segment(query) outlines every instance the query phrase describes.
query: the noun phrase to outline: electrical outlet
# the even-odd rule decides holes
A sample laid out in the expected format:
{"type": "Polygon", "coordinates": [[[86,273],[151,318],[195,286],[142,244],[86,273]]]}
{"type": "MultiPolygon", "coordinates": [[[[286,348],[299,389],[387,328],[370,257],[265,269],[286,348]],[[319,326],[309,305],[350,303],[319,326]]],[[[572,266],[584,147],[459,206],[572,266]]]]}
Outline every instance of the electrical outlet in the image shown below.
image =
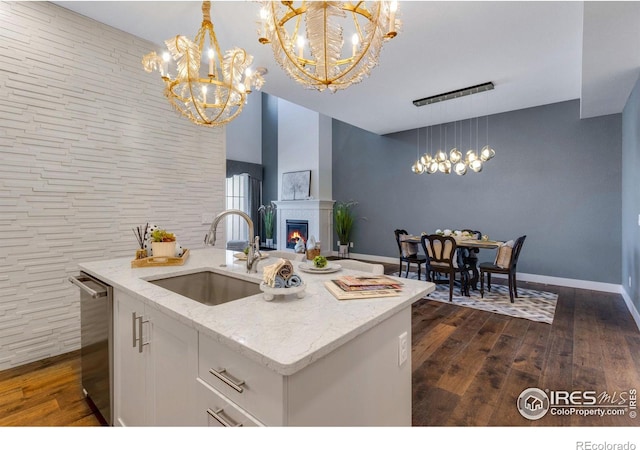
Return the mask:
{"type": "Polygon", "coordinates": [[[630,275],[628,278],[628,286],[631,287],[632,283],[632,279],[630,275]]]}
{"type": "Polygon", "coordinates": [[[407,361],[408,357],[408,335],[406,331],[398,337],[398,365],[401,366],[407,361]]]}
{"type": "Polygon", "coordinates": [[[353,248],[354,246],[353,242],[350,242],[350,247],[353,248]]]}
{"type": "Polygon", "coordinates": [[[638,216],[638,224],[640,227],[640,213],[638,216]]]}

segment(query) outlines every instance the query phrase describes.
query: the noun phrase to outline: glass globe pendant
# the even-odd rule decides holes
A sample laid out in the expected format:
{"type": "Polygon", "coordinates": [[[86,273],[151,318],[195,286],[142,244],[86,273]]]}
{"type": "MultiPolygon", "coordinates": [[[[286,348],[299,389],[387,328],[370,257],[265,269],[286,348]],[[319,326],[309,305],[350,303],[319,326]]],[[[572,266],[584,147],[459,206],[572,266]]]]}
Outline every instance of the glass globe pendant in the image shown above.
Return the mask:
{"type": "Polygon", "coordinates": [[[464,162],[460,161],[454,165],[454,171],[456,174],[461,176],[466,174],[467,170],[467,166],[464,162]]]}
{"type": "Polygon", "coordinates": [[[450,152],[449,158],[452,164],[454,164],[459,163],[462,159],[462,154],[457,148],[453,148],[450,152]]]}
{"type": "Polygon", "coordinates": [[[495,156],[495,152],[493,148],[492,149],[489,145],[485,145],[482,149],[481,151],[480,158],[482,161],[487,161],[491,159],[495,156]]]}

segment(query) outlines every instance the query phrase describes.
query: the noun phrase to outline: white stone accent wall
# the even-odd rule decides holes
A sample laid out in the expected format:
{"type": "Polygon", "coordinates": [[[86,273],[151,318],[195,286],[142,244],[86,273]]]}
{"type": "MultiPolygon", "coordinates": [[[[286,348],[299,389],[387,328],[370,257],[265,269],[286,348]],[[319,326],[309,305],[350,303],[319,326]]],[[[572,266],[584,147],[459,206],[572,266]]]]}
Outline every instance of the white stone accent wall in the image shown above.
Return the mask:
{"type": "Polygon", "coordinates": [[[147,74],[141,66],[141,56],[157,48],[153,44],[47,2],[1,2],[0,7],[0,370],[80,348],[79,290],[66,280],[78,271],[78,262],[135,256],[136,242],[131,228],[150,222],[175,232],[179,243],[186,248],[201,247],[208,225],[202,225],[202,214],[215,214],[224,208],[225,130],[198,127],[172,110],[162,93],[163,86],[157,73],[147,74]]]}

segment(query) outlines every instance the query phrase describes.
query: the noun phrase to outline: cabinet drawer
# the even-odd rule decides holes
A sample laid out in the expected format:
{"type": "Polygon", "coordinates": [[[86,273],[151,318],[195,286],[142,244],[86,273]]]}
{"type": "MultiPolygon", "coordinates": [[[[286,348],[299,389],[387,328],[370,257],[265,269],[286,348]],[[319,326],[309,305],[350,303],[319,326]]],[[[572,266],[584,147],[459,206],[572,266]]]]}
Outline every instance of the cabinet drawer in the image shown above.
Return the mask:
{"type": "Polygon", "coordinates": [[[282,425],[284,414],[283,377],[261,365],[239,354],[209,337],[199,333],[198,372],[199,378],[266,425],[282,425]]]}
{"type": "Polygon", "coordinates": [[[203,426],[225,427],[246,426],[262,426],[262,424],[232,403],[230,400],[225,398],[201,380],[197,379],[197,424],[203,426]]]}

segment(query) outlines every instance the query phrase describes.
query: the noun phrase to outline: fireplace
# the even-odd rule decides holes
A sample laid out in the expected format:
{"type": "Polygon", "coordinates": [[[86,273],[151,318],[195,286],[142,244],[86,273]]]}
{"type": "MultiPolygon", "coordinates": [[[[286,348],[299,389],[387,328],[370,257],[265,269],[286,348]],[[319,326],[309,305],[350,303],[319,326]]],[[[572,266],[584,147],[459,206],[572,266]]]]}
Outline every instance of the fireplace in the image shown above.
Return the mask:
{"type": "Polygon", "coordinates": [[[306,244],[308,237],[308,221],[300,220],[286,220],[286,248],[294,249],[298,239],[302,239],[306,244]]]}

